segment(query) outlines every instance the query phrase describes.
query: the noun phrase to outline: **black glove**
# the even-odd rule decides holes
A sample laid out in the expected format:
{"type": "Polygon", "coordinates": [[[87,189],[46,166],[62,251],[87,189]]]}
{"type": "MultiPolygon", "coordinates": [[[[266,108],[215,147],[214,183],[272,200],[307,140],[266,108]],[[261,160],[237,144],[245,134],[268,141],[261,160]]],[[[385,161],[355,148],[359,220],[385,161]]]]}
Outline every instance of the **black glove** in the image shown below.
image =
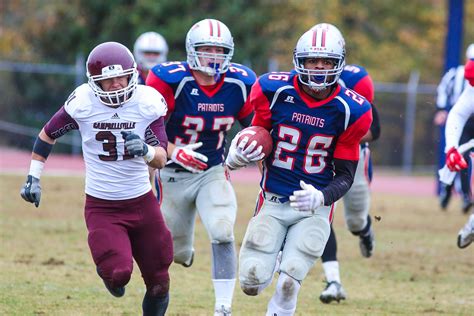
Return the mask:
{"type": "Polygon", "coordinates": [[[26,201],[29,202],[34,203],[36,207],[38,207],[40,202],[41,196],[41,191],[40,180],[28,174],[26,182],[22,188],[20,193],[22,198],[26,201]]]}
{"type": "Polygon", "coordinates": [[[125,140],[125,147],[130,155],[138,156],[140,157],[145,156],[148,152],[148,148],[147,146],[141,139],[138,135],[132,132],[130,132],[122,131],[121,133],[123,136],[125,140]]]}

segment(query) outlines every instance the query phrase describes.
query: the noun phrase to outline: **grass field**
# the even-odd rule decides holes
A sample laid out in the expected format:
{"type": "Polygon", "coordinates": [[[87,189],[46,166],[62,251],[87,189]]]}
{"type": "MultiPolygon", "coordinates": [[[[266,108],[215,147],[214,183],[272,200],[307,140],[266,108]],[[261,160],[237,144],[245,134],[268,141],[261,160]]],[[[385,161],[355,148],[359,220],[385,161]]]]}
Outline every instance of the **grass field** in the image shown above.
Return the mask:
{"type": "MultiPolygon", "coordinates": [[[[449,212],[441,212],[434,197],[423,198],[378,194],[373,196],[372,214],[381,217],[374,224],[376,236],[375,255],[369,259],[362,258],[359,252],[358,241],[344,228],[342,204],[336,210],[335,225],[338,238],[342,281],[348,294],[348,301],[326,305],[320,303],[318,297],[324,286],[321,265],[319,260],[301,287],[296,315],[474,315],[474,246],[461,250],[456,247],[457,232],[468,218],[459,212],[460,206],[456,200],[449,212]]],[[[45,175],[42,180],[43,198],[39,209],[22,201],[18,193],[25,176],[0,175],[0,315],[141,315],[141,301],[144,294],[144,286],[136,265],[125,296],[119,299],[111,297],[96,274],[87,244],[87,232],[83,217],[83,177],[56,177],[45,175]]],[[[212,315],[214,300],[210,274],[210,247],[203,226],[198,222],[196,234],[196,258],[190,270],[177,265],[171,266],[171,299],[167,315],[212,315]]],[[[236,240],[239,247],[258,192],[257,185],[235,184],[239,205],[239,213],[236,229],[236,240]]],[[[259,297],[246,297],[237,285],[233,305],[234,315],[264,315],[267,303],[273,292],[273,286],[266,289],[259,297]]]]}

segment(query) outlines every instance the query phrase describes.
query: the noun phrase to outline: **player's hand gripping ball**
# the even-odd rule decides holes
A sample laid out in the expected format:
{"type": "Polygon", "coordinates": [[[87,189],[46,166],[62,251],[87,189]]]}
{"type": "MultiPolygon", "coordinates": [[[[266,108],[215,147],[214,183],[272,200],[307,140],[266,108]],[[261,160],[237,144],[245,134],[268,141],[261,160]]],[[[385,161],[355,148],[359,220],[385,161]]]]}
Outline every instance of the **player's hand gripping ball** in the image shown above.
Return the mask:
{"type": "Polygon", "coordinates": [[[257,147],[262,146],[262,150],[263,156],[260,160],[268,157],[272,151],[273,145],[273,141],[269,131],[264,128],[260,126],[251,126],[242,130],[238,133],[239,137],[237,143],[238,143],[246,137],[248,137],[248,141],[244,148],[247,149],[249,145],[256,141],[256,144],[254,148],[259,148],[257,147]]]}

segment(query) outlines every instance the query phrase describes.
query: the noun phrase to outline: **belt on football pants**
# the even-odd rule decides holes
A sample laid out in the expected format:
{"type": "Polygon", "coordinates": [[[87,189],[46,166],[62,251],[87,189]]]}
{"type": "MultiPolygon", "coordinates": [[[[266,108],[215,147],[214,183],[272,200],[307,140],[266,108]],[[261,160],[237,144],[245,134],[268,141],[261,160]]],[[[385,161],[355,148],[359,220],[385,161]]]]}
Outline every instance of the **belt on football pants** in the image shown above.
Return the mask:
{"type": "Polygon", "coordinates": [[[279,203],[283,204],[289,201],[289,197],[281,196],[282,195],[275,194],[268,192],[263,192],[264,199],[272,202],[279,203]]]}

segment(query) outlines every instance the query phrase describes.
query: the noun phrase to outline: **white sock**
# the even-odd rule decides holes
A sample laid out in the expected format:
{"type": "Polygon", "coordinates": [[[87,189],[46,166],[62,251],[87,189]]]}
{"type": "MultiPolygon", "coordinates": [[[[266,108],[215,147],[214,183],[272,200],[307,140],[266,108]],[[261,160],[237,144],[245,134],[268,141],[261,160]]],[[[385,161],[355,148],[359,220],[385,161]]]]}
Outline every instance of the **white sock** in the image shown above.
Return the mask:
{"type": "Polygon", "coordinates": [[[227,307],[231,307],[232,301],[235,285],[236,279],[213,279],[215,298],[215,309],[219,308],[223,305],[227,307]]]}
{"type": "Polygon", "coordinates": [[[322,264],[327,282],[336,282],[341,283],[340,278],[339,268],[339,264],[338,261],[327,261],[322,264]]]}
{"type": "Polygon", "coordinates": [[[278,280],[275,292],[267,306],[267,315],[273,316],[274,315],[289,316],[293,315],[296,309],[297,298],[299,290],[301,286],[299,282],[289,276],[285,273],[281,273],[278,280]],[[291,291],[286,291],[282,288],[289,288],[288,283],[290,283],[293,288],[291,291]]]}

